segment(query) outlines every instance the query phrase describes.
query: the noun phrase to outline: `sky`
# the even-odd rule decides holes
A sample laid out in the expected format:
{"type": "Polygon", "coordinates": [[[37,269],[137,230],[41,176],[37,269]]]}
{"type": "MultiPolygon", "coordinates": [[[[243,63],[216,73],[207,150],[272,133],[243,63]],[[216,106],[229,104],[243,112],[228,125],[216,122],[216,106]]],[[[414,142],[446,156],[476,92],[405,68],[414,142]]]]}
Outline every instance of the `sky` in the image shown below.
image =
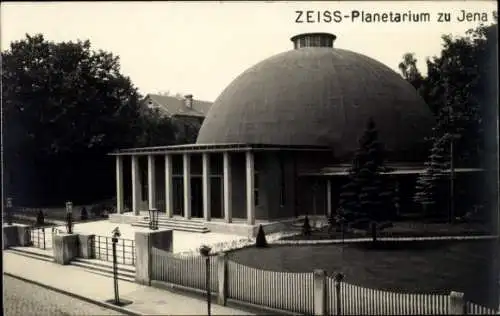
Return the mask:
{"type": "Polygon", "coordinates": [[[120,56],[122,73],[130,77],[142,94],[164,92],[193,94],[195,99],[214,101],[227,85],[245,70],[268,57],[292,49],[291,36],[306,32],[328,32],[336,35],[335,47],[354,51],[372,57],[399,72],[398,65],[404,53],[415,52],[420,70],[425,73],[425,58],[440,54],[443,34],[463,35],[467,29],[478,26],[482,21],[461,21],[462,11],[481,14],[485,25],[493,23],[493,11],[497,8],[496,1],[408,1],[386,2],[382,1],[274,2],[128,2],[1,2],[1,50],[8,49],[11,42],[24,38],[26,34],[42,33],[46,39],[54,42],[84,40],[89,39],[93,49],[101,49],[120,56]],[[338,11],[343,15],[352,15],[352,11],[371,13],[430,13],[430,21],[421,22],[402,22],[370,23],[366,20],[344,18],[340,21],[313,21],[305,23],[306,11],[313,11],[311,18],[325,11],[338,11]],[[438,21],[441,13],[450,13],[450,22],[438,21]],[[300,13],[302,24],[295,21],[300,13]]]}

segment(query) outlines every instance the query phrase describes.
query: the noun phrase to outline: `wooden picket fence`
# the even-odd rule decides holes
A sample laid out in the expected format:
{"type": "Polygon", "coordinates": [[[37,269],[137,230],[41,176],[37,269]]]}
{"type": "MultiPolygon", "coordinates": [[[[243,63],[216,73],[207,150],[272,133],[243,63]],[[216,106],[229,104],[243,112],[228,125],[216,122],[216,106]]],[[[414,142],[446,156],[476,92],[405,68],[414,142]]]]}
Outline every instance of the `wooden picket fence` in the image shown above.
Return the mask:
{"type": "Polygon", "coordinates": [[[248,267],[232,261],[228,261],[228,298],[281,310],[285,310],[303,314],[310,314],[313,310],[314,289],[313,286],[313,273],[293,273],[269,271],[248,267]]]}
{"type": "MultiPolygon", "coordinates": [[[[371,289],[342,282],[340,288],[340,306],[342,315],[447,315],[449,312],[449,295],[422,294],[416,294],[400,293],[371,289]]],[[[337,298],[334,278],[327,277],[327,294],[328,299],[327,310],[328,314],[337,314],[337,298]]]]}
{"type": "MultiPolygon", "coordinates": [[[[212,294],[219,295],[219,278],[226,278],[223,283],[227,286],[225,293],[227,299],[290,312],[300,314],[312,315],[316,313],[315,308],[315,277],[314,273],[294,273],[270,271],[250,267],[228,260],[227,257],[213,256],[210,260],[210,285],[212,294]],[[225,271],[222,275],[218,274],[225,271]]],[[[340,299],[337,298],[336,283],[332,277],[326,276],[324,294],[316,293],[318,295],[325,295],[326,302],[324,306],[326,315],[338,315],[337,303],[340,303],[340,315],[448,315],[450,311],[450,295],[400,293],[371,289],[343,282],[340,283],[340,299]]],[[[152,279],[198,290],[206,291],[206,258],[198,256],[176,256],[169,252],[152,247],[152,279]]],[[[464,314],[473,315],[496,315],[498,311],[470,302],[465,302],[464,314]]]]}
{"type": "Polygon", "coordinates": [[[500,314],[500,310],[496,311],[496,310],[470,302],[466,302],[466,314],[469,315],[496,315],[500,314]]]}
{"type": "MultiPolygon", "coordinates": [[[[206,258],[199,256],[187,256],[180,258],[169,252],[153,247],[151,251],[152,261],[152,279],[195,289],[202,290],[206,290],[206,258]]],[[[218,281],[217,258],[212,256],[210,259],[210,284],[211,292],[217,293],[218,289],[218,281]]]]}

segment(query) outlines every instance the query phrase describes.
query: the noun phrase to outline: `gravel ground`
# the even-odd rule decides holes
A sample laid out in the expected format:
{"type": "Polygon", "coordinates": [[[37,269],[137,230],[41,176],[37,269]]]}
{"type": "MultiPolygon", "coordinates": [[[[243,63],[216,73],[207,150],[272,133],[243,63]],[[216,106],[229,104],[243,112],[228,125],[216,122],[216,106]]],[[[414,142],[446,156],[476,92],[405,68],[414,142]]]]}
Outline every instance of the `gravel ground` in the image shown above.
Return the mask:
{"type": "Polygon", "coordinates": [[[48,315],[52,316],[63,315],[120,315],[118,312],[100,307],[41,287],[33,284],[29,283],[4,275],[3,284],[4,292],[3,311],[5,316],[32,315],[43,316],[48,315]]]}

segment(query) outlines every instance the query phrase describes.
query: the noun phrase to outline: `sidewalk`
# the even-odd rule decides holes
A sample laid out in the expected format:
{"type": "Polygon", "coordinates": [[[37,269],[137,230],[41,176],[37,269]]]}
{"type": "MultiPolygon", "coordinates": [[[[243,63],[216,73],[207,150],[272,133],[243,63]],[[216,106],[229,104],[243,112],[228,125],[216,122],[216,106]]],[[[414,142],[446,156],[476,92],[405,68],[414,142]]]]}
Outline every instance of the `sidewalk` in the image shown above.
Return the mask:
{"type": "MultiPolygon", "coordinates": [[[[72,265],[64,266],[53,263],[30,258],[12,253],[7,250],[3,252],[3,272],[66,292],[72,293],[85,298],[89,301],[105,302],[107,300],[114,298],[113,285],[113,279],[88,272],[72,265]]],[[[139,315],[207,315],[207,305],[204,300],[182,295],[159,289],[119,280],[119,290],[120,298],[129,300],[134,302],[123,308],[139,315]]],[[[253,315],[245,311],[217,305],[212,302],[212,315],[253,315]]]]}

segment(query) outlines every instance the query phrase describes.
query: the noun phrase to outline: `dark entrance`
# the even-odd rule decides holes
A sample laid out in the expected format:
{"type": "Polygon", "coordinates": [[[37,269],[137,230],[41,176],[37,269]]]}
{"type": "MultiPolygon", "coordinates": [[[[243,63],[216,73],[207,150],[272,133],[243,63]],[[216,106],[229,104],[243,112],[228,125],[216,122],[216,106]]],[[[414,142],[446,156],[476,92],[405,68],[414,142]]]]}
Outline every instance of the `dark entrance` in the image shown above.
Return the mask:
{"type": "Polygon", "coordinates": [[[202,178],[200,177],[191,177],[191,216],[197,218],[203,218],[203,197],[202,178]]]}

